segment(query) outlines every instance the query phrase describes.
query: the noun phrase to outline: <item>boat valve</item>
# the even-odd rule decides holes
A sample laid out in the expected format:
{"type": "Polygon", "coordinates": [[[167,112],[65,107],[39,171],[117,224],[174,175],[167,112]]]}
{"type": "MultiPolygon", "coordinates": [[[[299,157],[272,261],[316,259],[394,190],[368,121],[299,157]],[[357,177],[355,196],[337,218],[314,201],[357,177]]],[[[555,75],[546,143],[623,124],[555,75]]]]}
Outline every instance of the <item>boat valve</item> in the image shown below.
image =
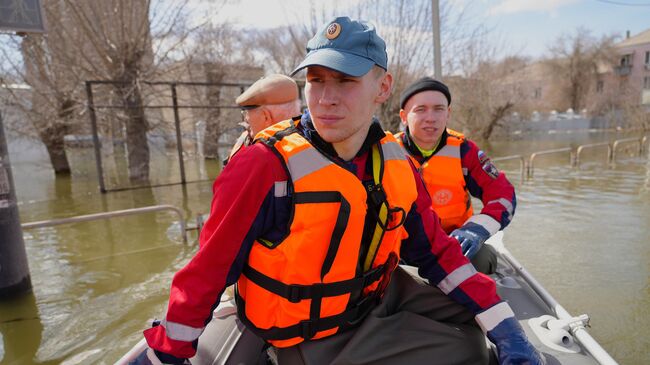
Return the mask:
{"type": "Polygon", "coordinates": [[[580,316],[561,320],[549,315],[544,315],[539,317],[529,319],[528,324],[532,330],[542,343],[548,347],[557,351],[569,353],[576,353],[580,352],[580,347],[576,344],[571,331],[574,328],[583,326],[588,320],[588,316],[580,316]]]}
{"type": "Polygon", "coordinates": [[[552,319],[548,321],[546,325],[549,330],[562,329],[573,333],[575,330],[580,329],[586,327],[590,327],[589,322],[590,318],[587,314],[585,314],[567,319],[552,319]]]}

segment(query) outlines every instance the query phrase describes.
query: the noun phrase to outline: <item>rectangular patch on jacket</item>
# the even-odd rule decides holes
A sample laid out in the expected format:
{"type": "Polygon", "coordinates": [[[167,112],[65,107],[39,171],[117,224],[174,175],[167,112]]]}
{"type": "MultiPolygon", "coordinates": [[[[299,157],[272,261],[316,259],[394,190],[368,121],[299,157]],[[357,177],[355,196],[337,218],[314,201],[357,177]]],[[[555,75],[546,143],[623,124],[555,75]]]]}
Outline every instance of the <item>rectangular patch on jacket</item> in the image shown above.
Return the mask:
{"type": "Polygon", "coordinates": [[[485,153],[481,150],[479,150],[478,153],[478,158],[480,165],[481,163],[482,168],[491,178],[495,179],[499,176],[499,172],[498,170],[492,163],[485,153]]]}

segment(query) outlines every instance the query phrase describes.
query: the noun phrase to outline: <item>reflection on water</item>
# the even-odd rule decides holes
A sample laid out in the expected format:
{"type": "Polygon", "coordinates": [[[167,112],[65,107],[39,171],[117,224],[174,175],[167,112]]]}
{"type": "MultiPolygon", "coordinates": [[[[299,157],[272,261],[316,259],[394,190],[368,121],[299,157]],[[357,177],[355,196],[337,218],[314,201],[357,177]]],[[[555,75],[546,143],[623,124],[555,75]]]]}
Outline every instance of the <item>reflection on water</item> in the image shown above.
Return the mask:
{"type": "MultiPolygon", "coordinates": [[[[640,364],[650,358],[648,343],[650,336],[650,245],[650,161],[647,156],[637,157],[633,148],[622,148],[616,166],[607,167],[603,150],[585,151],[580,169],[570,169],[567,155],[548,156],[536,162],[534,180],[518,182],[518,161],[498,163],[515,181],[518,194],[517,213],[505,236],[507,246],[573,315],[588,313],[592,319],[591,332],[621,364],[640,364]]],[[[25,239],[35,294],[0,304],[0,364],[111,364],[139,340],[150,319],[163,316],[171,277],[195,253],[196,245],[183,245],[178,236],[177,216],[162,212],[101,221],[25,231],[25,239]]],[[[211,182],[98,194],[93,162],[76,150],[72,153],[73,177],[55,180],[39,156],[12,156],[22,222],[160,204],[179,206],[189,218],[208,211],[211,194],[211,182]]],[[[553,136],[553,140],[521,141],[481,144],[492,157],[518,154],[526,156],[535,151],[609,140],[618,137],[609,135],[575,135],[553,136]]],[[[200,170],[217,172],[217,164],[200,165],[187,162],[186,167],[193,177],[202,177],[200,170]]],[[[157,161],[158,175],[173,180],[176,169],[157,161]]],[[[106,180],[121,182],[120,177],[106,180]]]]}

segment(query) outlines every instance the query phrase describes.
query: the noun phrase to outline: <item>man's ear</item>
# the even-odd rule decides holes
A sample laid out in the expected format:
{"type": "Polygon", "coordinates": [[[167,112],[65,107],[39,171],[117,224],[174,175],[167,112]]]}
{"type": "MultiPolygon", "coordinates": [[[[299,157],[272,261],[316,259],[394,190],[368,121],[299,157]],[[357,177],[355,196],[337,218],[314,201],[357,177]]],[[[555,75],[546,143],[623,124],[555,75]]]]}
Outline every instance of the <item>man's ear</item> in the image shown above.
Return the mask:
{"type": "Polygon", "coordinates": [[[407,126],[407,112],[402,109],[400,109],[399,114],[401,121],[403,125],[407,126]]]}
{"type": "Polygon", "coordinates": [[[378,95],[375,100],[379,104],[384,102],[390,97],[392,90],[393,82],[393,78],[391,72],[387,72],[381,77],[380,91],[378,95]]]}
{"type": "Polygon", "coordinates": [[[273,120],[273,116],[270,109],[263,107],[262,108],[262,112],[264,116],[264,118],[265,126],[269,126],[272,124],[273,120]]]}

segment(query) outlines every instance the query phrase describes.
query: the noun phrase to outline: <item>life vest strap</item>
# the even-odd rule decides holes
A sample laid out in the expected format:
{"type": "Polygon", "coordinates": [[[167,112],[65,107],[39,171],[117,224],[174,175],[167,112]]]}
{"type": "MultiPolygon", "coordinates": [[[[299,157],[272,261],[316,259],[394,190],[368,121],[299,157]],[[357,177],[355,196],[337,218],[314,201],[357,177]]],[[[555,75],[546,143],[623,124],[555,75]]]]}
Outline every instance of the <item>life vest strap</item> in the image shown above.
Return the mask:
{"type": "Polygon", "coordinates": [[[274,341],[285,340],[298,337],[308,340],[312,338],[319,332],[339,327],[339,331],[347,329],[355,326],[362,321],[379,302],[381,296],[372,294],[359,301],[359,303],[351,308],[339,314],[327,317],[303,320],[294,325],[286,327],[272,327],[268,329],[257,328],[245,315],[245,302],[238,294],[236,296],[238,316],[242,322],[258,336],[267,341],[274,341]]]}
{"type": "Polygon", "coordinates": [[[351,206],[340,191],[309,191],[307,192],[298,192],[293,195],[294,204],[307,204],[330,203],[340,203],[339,210],[325,258],[321,270],[321,281],[329,273],[339,249],[340,244],[347,227],[351,210],[351,206]]]}
{"type": "Polygon", "coordinates": [[[267,145],[271,147],[276,143],[280,141],[287,136],[294,133],[298,131],[297,129],[297,125],[296,121],[298,121],[301,119],[292,119],[291,125],[283,130],[278,131],[272,136],[270,138],[264,137],[255,138],[256,142],[258,140],[267,145]]]}
{"type": "Polygon", "coordinates": [[[381,265],[363,274],[362,276],[347,280],[329,283],[318,283],[310,285],[286,284],[267,276],[247,265],[243,269],[243,274],[254,283],[271,292],[286,299],[292,303],[296,303],[306,299],[319,299],[325,297],[333,297],[348,294],[359,291],[381,279],[385,273],[387,265],[381,265]]]}

